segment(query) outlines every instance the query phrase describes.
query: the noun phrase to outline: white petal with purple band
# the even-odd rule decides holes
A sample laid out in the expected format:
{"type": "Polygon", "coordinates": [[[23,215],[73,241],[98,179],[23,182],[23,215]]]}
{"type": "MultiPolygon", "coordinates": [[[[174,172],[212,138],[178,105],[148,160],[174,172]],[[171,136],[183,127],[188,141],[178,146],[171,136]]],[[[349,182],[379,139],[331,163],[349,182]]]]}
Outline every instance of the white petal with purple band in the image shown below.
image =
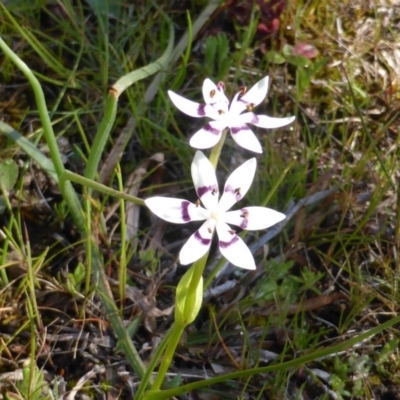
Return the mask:
{"type": "Polygon", "coordinates": [[[263,115],[257,115],[251,111],[263,101],[268,92],[269,78],[265,77],[258,82],[247,92],[243,90],[236,94],[230,104],[224,93],[225,85],[221,82],[216,85],[208,78],[204,81],[202,90],[205,104],[197,103],[187,99],[171,91],[167,91],[171,100],[178,109],[190,116],[198,118],[203,117],[207,117],[211,119],[204,127],[195,133],[190,140],[190,145],[195,148],[202,149],[211,148],[217,144],[224,129],[229,128],[232,136],[236,143],[245,149],[258,153],[262,153],[262,147],[254,133],[246,124],[252,124],[258,127],[269,129],[279,128],[287,125],[293,122],[296,117],[280,118],[274,118],[263,115]],[[248,112],[241,114],[246,109],[248,112]]]}
{"type": "Polygon", "coordinates": [[[153,213],[164,220],[174,223],[186,223],[192,221],[205,221],[196,232],[192,234],[181,250],[179,256],[181,264],[186,265],[194,262],[201,258],[209,249],[214,232],[217,231],[219,248],[223,256],[236,266],[247,269],[256,269],[253,256],[245,243],[228,224],[234,225],[247,230],[257,230],[269,227],[285,219],[285,215],[274,210],[264,207],[247,207],[234,211],[228,211],[233,205],[242,199],[249,189],[254,177],[257,163],[255,158],[248,160],[231,173],[226,182],[223,193],[220,199],[217,179],[213,166],[202,152],[197,151],[191,166],[191,174],[198,197],[204,206],[204,208],[199,204],[176,198],[154,197],[145,200],[146,204],[153,213]]]}

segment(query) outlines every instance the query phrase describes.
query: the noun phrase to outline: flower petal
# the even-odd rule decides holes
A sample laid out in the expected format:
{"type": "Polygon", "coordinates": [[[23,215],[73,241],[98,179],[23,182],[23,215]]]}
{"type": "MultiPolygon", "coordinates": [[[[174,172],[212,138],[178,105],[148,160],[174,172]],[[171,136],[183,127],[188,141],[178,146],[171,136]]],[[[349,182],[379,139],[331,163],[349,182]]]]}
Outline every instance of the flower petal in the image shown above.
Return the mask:
{"type": "Polygon", "coordinates": [[[241,121],[246,123],[250,123],[256,126],[269,129],[273,129],[282,127],[291,124],[295,120],[295,116],[283,118],[275,118],[264,115],[257,115],[253,113],[246,113],[241,115],[240,114],[241,121]]]}
{"type": "Polygon", "coordinates": [[[226,211],[230,209],[234,204],[242,199],[245,195],[249,189],[253,181],[257,165],[257,162],[255,158],[252,158],[244,163],[240,166],[234,170],[228,178],[225,184],[224,191],[218,205],[220,212],[226,211]]]}
{"type": "Polygon", "coordinates": [[[169,222],[178,224],[193,221],[199,221],[207,219],[209,213],[205,209],[185,200],[174,198],[160,197],[156,197],[147,198],[145,201],[146,206],[156,215],[160,218],[169,222]]]}
{"type": "Polygon", "coordinates": [[[168,91],[168,95],[173,103],[179,110],[188,115],[194,117],[198,118],[205,117],[209,117],[213,119],[218,119],[219,115],[212,105],[201,104],[190,100],[183,97],[177,94],[172,91],[168,91]]]}
{"type": "Polygon", "coordinates": [[[269,78],[270,77],[266,76],[255,84],[255,85],[240,98],[240,101],[244,102],[253,106],[254,107],[258,105],[264,100],[266,96],[268,91],[269,82],[269,78]]]}
{"type": "Polygon", "coordinates": [[[247,207],[240,210],[231,211],[227,212],[223,215],[223,219],[226,223],[238,226],[243,229],[248,230],[260,230],[268,228],[278,223],[286,218],[284,214],[269,208],[264,207],[250,206],[252,207],[247,207]]]}
{"type": "Polygon", "coordinates": [[[212,165],[206,156],[201,151],[197,151],[191,165],[191,169],[192,179],[199,199],[200,199],[207,210],[214,210],[218,203],[219,191],[218,184],[214,167],[212,165]]]}
{"type": "Polygon", "coordinates": [[[216,145],[220,139],[222,132],[226,127],[226,123],[222,121],[211,121],[206,124],[203,128],[196,132],[192,137],[189,142],[190,146],[199,149],[205,149],[210,148],[216,145]]]}
{"type": "Polygon", "coordinates": [[[258,139],[252,130],[245,124],[239,126],[233,126],[230,130],[232,137],[237,144],[242,147],[250,151],[257,153],[262,153],[262,147],[258,139]]]}
{"type": "Polygon", "coordinates": [[[219,242],[219,248],[222,255],[229,261],[234,265],[241,268],[252,270],[256,269],[255,261],[248,247],[244,242],[228,225],[221,221],[216,226],[219,242]]]}
{"type": "Polygon", "coordinates": [[[242,93],[243,92],[238,92],[234,97],[229,107],[229,115],[235,117],[237,116],[246,109],[246,103],[239,100],[239,98],[242,93]]]}
{"type": "Polygon", "coordinates": [[[239,114],[245,110],[252,111],[252,109],[261,103],[265,98],[267,94],[268,90],[269,81],[269,77],[265,77],[258,82],[248,91],[242,96],[240,91],[234,98],[230,107],[230,112],[233,114],[239,114]]]}
{"type": "Polygon", "coordinates": [[[204,80],[202,90],[204,99],[206,104],[209,104],[214,105],[220,103],[221,103],[228,105],[229,104],[229,100],[227,98],[224,93],[224,86],[221,82],[217,85],[216,85],[208,78],[204,80]]]}
{"type": "Polygon", "coordinates": [[[192,263],[196,261],[202,257],[206,253],[210,247],[213,233],[213,227],[210,227],[210,221],[206,221],[194,234],[192,234],[181,250],[179,256],[180,263],[183,265],[187,265],[192,263]]]}

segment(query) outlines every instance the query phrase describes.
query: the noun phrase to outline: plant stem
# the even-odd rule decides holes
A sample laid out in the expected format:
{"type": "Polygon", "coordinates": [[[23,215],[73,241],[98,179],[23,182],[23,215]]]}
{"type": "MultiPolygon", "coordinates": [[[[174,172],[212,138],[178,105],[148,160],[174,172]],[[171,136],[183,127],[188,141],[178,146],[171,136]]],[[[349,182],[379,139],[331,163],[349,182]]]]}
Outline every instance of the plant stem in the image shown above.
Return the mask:
{"type": "MultiPolygon", "coordinates": [[[[193,315],[193,311],[191,308],[195,303],[195,298],[200,282],[202,279],[203,272],[208,258],[209,252],[207,252],[202,258],[194,263],[190,268],[192,273],[189,284],[186,286],[185,305],[181,313],[182,315],[177,316],[177,309],[175,309],[175,321],[171,329],[172,329],[168,342],[157,376],[151,390],[159,390],[164,380],[166,374],[169,368],[183,332],[187,325],[194,321],[197,315],[193,315]]],[[[189,269],[186,273],[190,273],[189,269]]]]}
{"type": "Polygon", "coordinates": [[[142,400],[145,391],[150,381],[151,375],[158,363],[170,340],[171,334],[173,333],[173,329],[174,325],[172,325],[164,337],[151,358],[150,362],[147,367],[145,373],[142,378],[134,398],[138,400],[142,400]]]}
{"type": "Polygon", "coordinates": [[[72,172],[66,169],[62,177],[63,179],[71,181],[98,191],[103,193],[108,194],[119,199],[128,201],[138,205],[145,205],[144,200],[137,197],[133,196],[127,194],[111,188],[107,186],[72,172]]]}
{"type": "Polygon", "coordinates": [[[164,380],[164,378],[169,368],[173,358],[173,356],[178,345],[185,327],[182,323],[175,321],[172,327],[167,346],[160,367],[153,385],[151,390],[158,390],[161,386],[164,380]]]}

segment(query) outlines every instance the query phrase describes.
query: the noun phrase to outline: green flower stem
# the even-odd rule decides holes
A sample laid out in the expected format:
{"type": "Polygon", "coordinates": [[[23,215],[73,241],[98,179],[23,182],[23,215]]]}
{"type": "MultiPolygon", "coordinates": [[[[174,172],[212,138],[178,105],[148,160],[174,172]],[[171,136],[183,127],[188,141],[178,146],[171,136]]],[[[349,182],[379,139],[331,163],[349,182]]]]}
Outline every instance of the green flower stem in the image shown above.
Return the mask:
{"type": "Polygon", "coordinates": [[[218,163],[222,149],[223,145],[224,145],[228,130],[229,129],[224,129],[222,133],[221,137],[218,143],[212,149],[210,153],[209,159],[215,170],[217,167],[218,163]]]}
{"type": "Polygon", "coordinates": [[[186,326],[182,323],[179,323],[175,321],[171,328],[171,334],[168,341],[166,349],[160,367],[153,385],[151,390],[159,390],[164,380],[166,373],[167,373],[180,340],[184,330],[186,326]]]}
{"type": "Polygon", "coordinates": [[[173,324],[165,335],[161,342],[157,347],[150,360],[150,361],[142,378],[139,386],[135,394],[134,400],[135,399],[139,400],[143,399],[144,393],[149,384],[151,380],[151,376],[168,344],[170,340],[171,336],[173,332],[174,324],[173,324]]]}
{"type": "Polygon", "coordinates": [[[164,380],[166,374],[169,368],[178,345],[185,328],[189,324],[198,316],[192,314],[190,319],[185,319],[185,317],[193,311],[185,308],[190,307],[195,303],[196,292],[202,278],[202,277],[209,253],[208,251],[201,259],[197,261],[190,267],[193,271],[189,284],[187,286],[187,290],[185,296],[186,300],[183,314],[183,318],[178,318],[175,315],[175,321],[169,334],[168,342],[160,367],[151,390],[159,390],[164,380]]]}
{"type": "Polygon", "coordinates": [[[378,334],[387,329],[395,325],[400,323],[400,317],[396,317],[370,330],[350,339],[333,346],[318,350],[295,359],[285,362],[269,366],[240,371],[203,380],[178,387],[173,389],[169,389],[161,391],[151,391],[147,393],[146,400],[159,400],[170,399],[176,396],[196,390],[205,387],[209,387],[218,383],[274,372],[280,372],[288,370],[292,368],[298,368],[308,363],[321,358],[333,355],[346,350],[371,337],[378,334]]]}

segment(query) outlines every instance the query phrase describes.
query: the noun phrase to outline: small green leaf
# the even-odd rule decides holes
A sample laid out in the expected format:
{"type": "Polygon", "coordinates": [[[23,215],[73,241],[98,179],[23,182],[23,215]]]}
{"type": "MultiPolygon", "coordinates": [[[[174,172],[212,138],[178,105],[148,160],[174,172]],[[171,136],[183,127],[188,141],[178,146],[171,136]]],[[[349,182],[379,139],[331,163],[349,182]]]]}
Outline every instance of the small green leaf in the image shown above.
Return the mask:
{"type": "Polygon", "coordinates": [[[282,54],[286,57],[288,57],[292,55],[292,46],[288,45],[284,45],[282,49],[282,54]]]}
{"type": "Polygon", "coordinates": [[[58,177],[55,171],[54,165],[51,159],[47,158],[43,153],[38,150],[36,146],[18,132],[4,122],[0,121],[0,133],[2,133],[21,147],[22,150],[39,164],[43,169],[47,173],[58,183],[58,177]]]}
{"type": "Polygon", "coordinates": [[[81,283],[84,279],[86,275],[86,270],[84,266],[81,262],[79,262],[73,273],[73,276],[75,284],[77,284],[81,283]]]}
{"type": "Polygon", "coordinates": [[[184,325],[185,326],[194,321],[201,307],[203,298],[203,280],[202,275],[195,290],[190,289],[190,287],[197,263],[195,263],[189,268],[180,281],[177,287],[176,292],[175,315],[176,322],[184,325]]]}
{"type": "Polygon", "coordinates": [[[288,56],[287,59],[288,62],[296,67],[305,68],[309,67],[312,63],[310,60],[303,56],[288,56]]]}
{"type": "Polygon", "coordinates": [[[11,159],[8,159],[1,162],[0,163],[0,185],[2,189],[3,190],[7,192],[8,192],[13,189],[18,177],[18,167],[15,161],[11,159]]]}
{"type": "Polygon", "coordinates": [[[286,58],[280,53],[272,50],[266,53],[266,59],[269,63],[274,64],[281,64],[285,62],[286,62],[286,58]]]}

